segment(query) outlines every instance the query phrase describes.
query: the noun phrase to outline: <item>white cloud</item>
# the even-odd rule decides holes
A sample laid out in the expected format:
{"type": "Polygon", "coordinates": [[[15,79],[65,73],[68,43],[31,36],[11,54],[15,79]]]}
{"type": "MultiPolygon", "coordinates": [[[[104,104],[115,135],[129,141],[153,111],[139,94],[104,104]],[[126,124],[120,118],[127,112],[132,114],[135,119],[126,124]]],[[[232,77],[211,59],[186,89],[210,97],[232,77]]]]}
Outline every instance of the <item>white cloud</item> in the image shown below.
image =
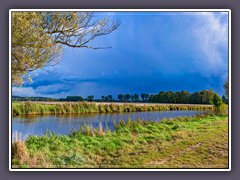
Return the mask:
{"type": "Polygon", "coordinates": [[[16,96],[31,97],[35,96],[42,97],[64,97],[69,90],[69,88],[62,84],[53,84],[55,85],[40,86],[34,89],[33,87],[13,87],[12,90],[12,94],[16,96]]]}
{"type": "Polygon", "coordinates": [[[61,94],[69,90],[69,87],[65,87],[67,86],[63,84],[51,84],[53,85],[40,86],[36,88],[36,91],[40,94],[45,94],[43,95],[50,94],[61,94]]]}
{"type": "Polygon", "coordinates": [[[39,94],[31,87],[12,87],[12,94],[18,96],[24,96],[28,97],[35,96],[39,96],[39,94]]]}
{"type": "Polygon", "coordinates": [[[197,65],[201,66],[203,67],[203,72],[204,74],[207,70],[208,71],[207,75],[218,75],[224,71],[227,73],[227,66],[228,60],[226,56],[226,54],[228,46],[228,24],[227,19],[221,19],[227,17],[225,13],[202,12],[200,16],[198,16],[198,22],[194,27],[193,31],[195,36],[197,40],[199,51],[202,52],[202,56],[201,61],[196,60],[197,65]],[[225,58],[224,55],[223,50],[224,52],[225,50],[225,58]],[[206,70],[205,72],[204,70],[205,68],[206,70]]]}

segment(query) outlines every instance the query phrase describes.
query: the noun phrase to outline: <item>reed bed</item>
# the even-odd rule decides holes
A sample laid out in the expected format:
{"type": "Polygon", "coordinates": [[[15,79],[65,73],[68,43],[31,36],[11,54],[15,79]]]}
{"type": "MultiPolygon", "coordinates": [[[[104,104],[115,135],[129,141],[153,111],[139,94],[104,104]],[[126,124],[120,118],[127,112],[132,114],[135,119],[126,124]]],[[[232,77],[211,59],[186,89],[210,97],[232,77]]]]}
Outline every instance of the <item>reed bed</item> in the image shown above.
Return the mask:
{"type": "Polygon", "coordinates": [[[162,105],[156,104],[157,105],[151,104],[142,105],[136,103],[130,104],[131,103],[121,104],[116,104],[112,103],[106,104],[81,102],[77,102],[51,103],[21,102],[13,102],[12,105],[12,112],[13,116],[24,115],[34,115],[57,114],[73,114],[96,113],[114,113],[119,112],[117,113],[126,112],[131,112],[154,111],[158,111],[181,110],[214,110],[215,108],[214,106],[206,105],[192,105],[190,104],[182,105],[175,104],[177,105],[171,104],[160,104],[162,105]]]}

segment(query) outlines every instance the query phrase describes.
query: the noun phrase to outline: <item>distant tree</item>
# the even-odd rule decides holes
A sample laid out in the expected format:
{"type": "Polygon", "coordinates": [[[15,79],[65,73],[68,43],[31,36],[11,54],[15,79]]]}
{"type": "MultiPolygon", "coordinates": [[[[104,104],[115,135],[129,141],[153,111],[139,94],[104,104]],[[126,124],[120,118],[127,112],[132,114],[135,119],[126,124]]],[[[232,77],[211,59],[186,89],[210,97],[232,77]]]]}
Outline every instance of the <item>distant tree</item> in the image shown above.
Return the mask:
{"type": "Polygon", "coordinates": [[[228,99],[224,94],[222,97],[222,101],[226,104],[228,104],[228,99]]]}
{"type": "Polygon", "coordinates": [[[170,91],[167,92],[168,103],[176,103],[176,97],[174,92],[170,91]]]}
{"type": "Polygon", "coordinates": [[[66,101],[83,101],[84,100],[82,96],[67,96],[66,99],[66,101]]]}
{"type": "Polygon", "coordinates": [[[227,100],[229,97],[229,83],[228,79],[227,79],[224,84],[225,93],[227,100]]]}
{"type": "Polygon", "coordinates": [[[134,96],[134,99],[137,103],[139,100],[139,95],[135,93],[133,96],[134,96]]]}
{"type": "Polygon", "coordinates": [[[94,98],[94,96],[92,95],[87,97],[87,101],[88,101],[92,102],[94,98]]]}
{"type": "Polygon", "coordinates": [[[213,102],[213,103],[218,110],[219,108],[223,103],[222,100],[219,96],[219,95],[215,93],[214,95],[213,102]]]}
{"type": "Polygon", "coordinates": [[[132,102],[136,101],[135,100],[135,99],[134,95],[130,95],[132,96],[130,97],[132,102]]]}
{"type": "Polygon", "coordinates": [[[141,96],[142,101],[143,101],[144,103],[145,99],[146,94],[144,93],[142,93],[141,96]]]}
{"type": "Polygon", "coordinates": [[[124,95],[122,94],[120,94],[119,93],[118,98],[120,102],[124,101],[124,95]]]}
{"type": "Polygon", "coordinates": [[[149,101],[150,95],[148,94],[142,93],[141,96],[142,101],[145,102],[149,101]]]}
{"type": "Polygon", "coordinates": [[[145,101],[148,102],[149,100],[150,95],[149,94],[145,94],[145,101]]]}
{"type": "Polygon", "coordinates": [[[181,103],[183,101],[183,97],[181,92],[177,92],[175,93],[176,99],[176,103],[181,103]]]}
{"type": "Polygon", "coordinates": [[[201,96],[202,96],[201,100],[202,101],[198,103],[207,104],[213,104],[214,92],[211,90],[204,90],[200,92],[201,96]]]}
{"type": "Polygon", "coordinates": [[[192,94],[190,98],[190,103],[197,104],[202,104],[202,93],[200,92],[196,92],[192,94]]]}
{"type": "Polygon", "coordinates": [[[112,95],[108,95],[106,98],[108,102],[112,102],[114,100],[112,95]]]}
{"type": "MultiPolygon", "coordinates": [[[[169,91],[165,92],[162,91],[157,94],[153,95],[151,95],[148,101],[150,102],[165,103],[181,103],[185,104],[189,103],[202,104],[213,104],[213,102],[214,92],[211,90],[205,90],[197,92],[196,92],[192,94],[186,91],[176,92],[169,91]]],[[[146,99],[144,94],[142,94],[145,102],[146,100],[146,99]]]]}
{"type": "Polygon", "coordinates": [[[156,95],[150,95],[149,102],[156,102],[156,95]]]}
{"type": "Polygon", "coordinates": [[[182,100],[181,103],[189,103],[189,101],[191,94],[189,92],[182,90],[184,91],[181,91],[182,100]]]}
{"type": "Polygon", "coordinates": [[[124,99],[125,101],[129,101],[129,100],[131,96],[130,94],[124,94],[124,99]]]}
{"type": "Polygon", "coordinates": [[[164,103],[168,103],[168,101],[167,92],[164,92],[163,91],[159,92],[159,94],[157,96],[157,102],[164,103]]]}
{"type": "Polygon", "coordinates": [[[105,96],[101,96],[101,101],[104,102],[106,101],[106,97],[105,96]]]}
{"type": "Polygon", "coordinates": [[[63,47],[66,46],[77,48],[84,48],[99,49],[99,47],[92,47],[89,43],[99,36],[107,35],[119,27],[119,21],[111,21],[107,18],[97,18],[93,12],[69,12],[65,11],[59,12],[22,12],[12,12],[11,23],[11,36],[12,40],[11,47],[12,75],[12,81],[13,85],[18,85],[23,83],[26,77],[31,80],[29,73],[35,70],[43,67],[56,65],[59,61],[59,57],[61,54],[63,47]]]}

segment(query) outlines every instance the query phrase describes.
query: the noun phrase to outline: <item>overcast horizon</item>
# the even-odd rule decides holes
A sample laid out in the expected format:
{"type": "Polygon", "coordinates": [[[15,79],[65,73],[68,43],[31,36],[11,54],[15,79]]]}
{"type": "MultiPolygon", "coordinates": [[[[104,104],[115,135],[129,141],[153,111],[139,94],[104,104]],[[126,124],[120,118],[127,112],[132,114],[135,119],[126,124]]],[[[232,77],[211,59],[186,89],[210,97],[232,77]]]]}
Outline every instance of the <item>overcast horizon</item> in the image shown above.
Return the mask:
{"type": "Polygon", "coordinates": [[[114,20],[118,19],[121,23],[120,27],[115,31],[108,35],[99,37],[91,43],[95,47],[105,47],[112,46],[112,48],[95,50],[91,49],[65,47],[60,63],[55,66],[37,70],[31,73],[33,82],[24,84],[20,87],[12,86],[12,95],[28,97],[36,96],[41,97],[63,98],[67,96],[83,96],[94,95],[95,98],[99,98],[103,95],[112,95],[116,98],[117,94],[139,94],[144,93],[151,94],[155,94],[161,91],[178,91],[185,90],[191,92],[200,91],[206,89],[211,89],[221,95],[225,94],[223,85],[228,76],[228,14],[223,12],[184,12],[150,12],[146,13],[138,12],[134,13],[130,12],[114,12],[102,13],[98,12],[99,16],[107,16],[114,20]]]}

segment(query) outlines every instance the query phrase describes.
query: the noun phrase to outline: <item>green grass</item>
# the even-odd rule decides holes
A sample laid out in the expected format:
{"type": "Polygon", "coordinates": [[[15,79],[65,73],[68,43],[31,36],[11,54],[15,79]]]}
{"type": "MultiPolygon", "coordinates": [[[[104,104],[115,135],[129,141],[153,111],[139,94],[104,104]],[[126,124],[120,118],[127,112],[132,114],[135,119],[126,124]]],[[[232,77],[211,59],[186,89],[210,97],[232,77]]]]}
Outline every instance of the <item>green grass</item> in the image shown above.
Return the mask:
{"type": "Polygon", "coordinates": [[[13,116],[22,115],[32,115],[57,114],[61,114],[94,113],[104,113],[125,112],[129,112],[152,111],[156,111],[179,110],[215,110],[214,106],[194,105],[143,105],[145,106],[134,104],[125,104],[121,105],[117,104],[100,104],[80,102],[70,103],[70,102],[50,104],[51,103],[43,103],[21,102],[13,102],[12,105],[12,110],[13,116]]]}
{"type": "Polygon", "coordinates": [[[112,132],[108,131],[96,130],[86,127],[69,135],[64,135],[60,136],[49,133],[44,136],[31,136],[24,142],[20,142],[12,144],[12,156],[13,168],[228,168],[228,117],[221,115],[207,115],[209,116],[188,117],[184,117],[157,122],[143,121],[140,120],[136,121],[121,122],[116,125],[116,130],[112,132]]]}

